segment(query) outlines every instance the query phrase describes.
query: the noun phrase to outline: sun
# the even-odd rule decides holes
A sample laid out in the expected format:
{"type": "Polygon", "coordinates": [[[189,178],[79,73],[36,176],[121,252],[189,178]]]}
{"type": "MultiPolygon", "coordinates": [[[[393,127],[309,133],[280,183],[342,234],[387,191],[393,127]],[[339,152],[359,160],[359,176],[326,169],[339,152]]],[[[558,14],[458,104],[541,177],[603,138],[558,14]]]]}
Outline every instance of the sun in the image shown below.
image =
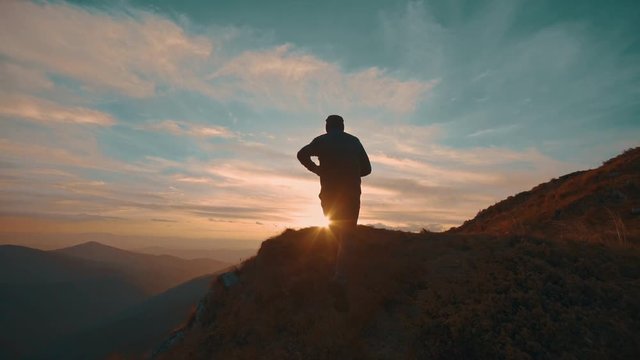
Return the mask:
{"type": "Polygon", "coordinates": [[[322,214],[322,213],[310,217],[307,219],[307,225],[309,226],[313,226],[318,227],[323,229],[327,229],[330,227],[331,223],[330,219],[322,214]]]}
{"type": "Polygon", "coordinates": [[[325,216],[324,215],[319,207],[314,206],[303,212],[298,218],[298,221],[296,221],[296,226],[307,227],[317,227],[325,229],[328,229],[331,223],[330,219],[325,216]]]}
{"type": "Polygon", "coordinates": [[[331,223],[330,219],[325,216],[322,216],[318,218],[318,222],[317,226],[322,228],[327,229],[330,227],[331,223]]]}

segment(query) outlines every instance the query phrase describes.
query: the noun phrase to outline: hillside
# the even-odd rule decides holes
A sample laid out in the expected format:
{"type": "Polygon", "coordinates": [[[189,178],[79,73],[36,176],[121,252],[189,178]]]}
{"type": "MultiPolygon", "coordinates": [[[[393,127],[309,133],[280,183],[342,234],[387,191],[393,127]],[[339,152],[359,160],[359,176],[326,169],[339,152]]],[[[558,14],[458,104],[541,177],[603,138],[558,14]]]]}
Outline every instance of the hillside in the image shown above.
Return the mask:
{"type": "Polygon", "coordinates": [[[640,147],[631,149],[606,162],[600,168],[572,173],[539,185],[530,190],[518,194],[480,211],[474,219],[467,221],[453,232],[471,234],[477,233],[494,234],[528,234],[544,237],[613,243],[640,242],[640,147]]]}
{"type": "Polygon", "coordinates": [[[150,341],[164,334],[179,323],[174,318],[183,318],[186,313],[185,307],[189,307],[196,303],[201,294],[201,288],[185,285],[165,294],[161,293],[204,274],[210,274],[227,267],[226,263],[209,259],[186,260],[170,256],[158,256],[131,252],[93,242],[54,251],[44,251],[21,246],[9,245],[0,246],[0,326],[0,358],[23,358],[43,350],[71,334],[82,333],[83,329],[93,328],[98,324],[112,323],[123,317],[122,312],[137,305],[139,314],[156,309],[154,321],[140,325],[149,327],[158,326],[145,333],[155,335],[150,341]],[[159,297],[155,300],[149,298],[154,295],[159,297]],[[160,311],[164,305],[167,312],[160,311]],[[160,308],[152,304],[161,304],[160,308]]]}
{"type": "Polygon", "coordinates": [[[111,354],[125,354],[129,356],[139,357],[148,352],[174,329],[179,326],[193,310],[201,298],[206,294],[215,275],[210,274],[193,279],[152,297],[115,315],[108,320],[80,332],[70,335],[34,358],[35,359],[102,359],[111,354]]]}
{"type": "Polygon", "coordinates": [[[231,265],[217,260],[201,258],[197,259],[184,259],[168,255],[154,255],[132,252],[109,246],[96,242],[88,242],[82,244],[52,251],[54,252],[77,258],[98,262],[124,273],[131,281],[150,295],[157,294],[177,285],[201,275],[218,271],[231,265]]]}
{"type": "Polygon", "coordinates": [[[640,251],[636,248],[621,248],[583,242],[569,242],[512,236],[503,237],[424,233],[413,234],[359,226],[355,254],[348,265],[351,279],[348,289],[351,311],[345,314],[334,311],[328,291],[334,248],[333,238],[326,232],[313,228],[287,232],[264,242],[257,256],[246,262],[237,272],[241,283],[229,289],[216,282],[202,310],[176,338],[182,340],[157,357],[163,359],[208,359],[213,358],[260,359],[380,359],[531,358],[637,358],[640,352],[640,251]]]}
{"type": "Polygon", "coordinates": [[[7,245],[0,247],[0,313],[0,358],[4,359],[19,358],[35,350],[59,336],[76,330],[112,315],[146,298],[145,292],[128,279],[126,275],[101,263],[81,259],[25,247],[7,245]]]}
{"type": "Polygon", "coordinates": [[[609,161],[600,168],[567,175],[505,200],[485,210],[459,228],[443,233],[409,233],[359,226],[354,238],[356,244],[347,265],[350,280],[347,287],[350,311],[342,314],[333,308],[329,287],[336,246],[330,231],[316,228],[290,230],[263,242],[257,256],[244,262],[235,272],[240,283],[228,288],[219,281],[215,283],[199,309],[188,321],[159,347],[155,357],[159,359],[452,359],[607,358],[640,359],[640,248],[638,240],[638,196],[640,168],[640,149],[635,148],[609,161]]]}

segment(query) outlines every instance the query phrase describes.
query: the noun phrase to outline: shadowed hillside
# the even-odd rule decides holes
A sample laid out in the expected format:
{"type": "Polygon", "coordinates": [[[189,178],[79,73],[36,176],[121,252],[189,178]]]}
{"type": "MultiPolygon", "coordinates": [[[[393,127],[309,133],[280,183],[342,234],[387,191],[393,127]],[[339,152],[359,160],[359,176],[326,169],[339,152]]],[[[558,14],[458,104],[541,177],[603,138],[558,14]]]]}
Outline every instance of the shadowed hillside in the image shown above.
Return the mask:
{"type": "Polygon", "coordinates": [[[200,299],[206,294],[215,275],[210,274],[196,278],[186,282],[133,306],[105,321],[79,333],[72,334],[33,358],[38,359],[102,359],[111,354],[123,354],[137,358],[148,352],[174,329],[181,324],[184,320],[193,310],[200,299]]]}
{"type": "Polygon", "coordinates": [[[614,243],[640,242],[640,147],[628,150],[624,153],[606,162],[600,168],[572,173],[537,186],[531,190],[520,193],[479,212],[477,216],[452,231],[460,233],[515,234],[529,234],[545,237],[614,243]]]}
{"type": "Polygon", "coordinates": [[[494,205],[460,227],[445,233],[407,233],[360,226],[354,236],[356,245],[347,264],[350,280],[347,289],[351,309],[347,314],[335,311],[328,291],[336,249],[335,240],[329,231],[313,228],[289,230],[263,243],[256,257],[244,262],[236,271],[239,282],[230,288],[217,281],[189,322],[158,347],[155,358],[166,359],[393,359],[449,359],[608,358],[635,359],[640,357],[640,248],[638,242],[639,149],[634,149],[605,163],[601,168],[567,175],[494,205]]]}
{"type": "MultiPolygon", "coordinates": [[[[149,342],[163,335],[179,323],[176,319],[186,316],[186,309],[195,304],[205,290],[203,280],[182,286],[153,298],[149,298],[191,279],[220,270],[228,264],[209,259],[186,260],[170,256],[159,256],[134,253],[93,242],[54,251],[44,251],[20,246],[8,245],[0,246],[0,359],[25,358],[50,346],[65,337],[88,328],[95,328],[97,324],[113,324],[113,328],[118,328],[118,321],[127,317],[120,313],[130,308],[129,316],[134,318],[139,314],[156,314],[154,321],[144,321],[137,329],[146,334],[153,334],[149,342]]],[[[147,343],[132,341],[135,345],[147,343]]]]}
{"type": "Polygon", "coordinates": [[[116,313],[146,298],[145,292],[128,279],[126,275],[101,263],[70,257],[65,255],[18,246],[6,245],[0,247],[0,359],[20,358],[61,335],[89,325],[116,313]]]}

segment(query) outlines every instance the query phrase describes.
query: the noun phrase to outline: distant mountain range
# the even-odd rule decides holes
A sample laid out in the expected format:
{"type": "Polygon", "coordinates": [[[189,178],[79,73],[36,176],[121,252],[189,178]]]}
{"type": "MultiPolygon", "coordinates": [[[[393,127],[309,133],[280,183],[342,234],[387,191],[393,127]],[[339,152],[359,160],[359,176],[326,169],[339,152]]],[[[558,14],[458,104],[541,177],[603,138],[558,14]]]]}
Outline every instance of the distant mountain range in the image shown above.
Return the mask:
{"type": "Polygon", "coordinates": [[[129,310],[133,313],[144,313],[145,304],[156,304],[169,296],[165,307],[168,312],[160,314],[156,321],[148,324],[157,330],[166,332],[179,323],[165,326],[180,314],[185,315],[184,303],[195,304],[206,288],[206,280],[195,281],[199,286],[179,285],[206,274],[212,274],[230,265],[226,263],[210,259],[187,260],[171,256],[160,256],[130,252],[93,242],[53,251],[44,251],[20,246],[6,245],[0,247],[0,359],[25,358],[45,349],[70,334],[127,317],[122,312],[135,306],[137,310],[129,310]]]}
{"type": "Polygon", "coordinates": [[[53,252],[76,258],[102,263],[125,274],[129,280],[149,295],[157,294],[194,277],[219,270],[231,264],[207,258],[189,259],[184,259],[168,255],[151,255],[122,250],[96,242],[88,242],[83,244],[57,250],[53,252]]]}
{"type": "Polygon", "coordinates": [[[136,249],[136,252],[157,255],[170,255],[186,259],[208,258],[220,260],[228,263],[235,264],[254,256],[257,252],[258,248],[234,249],[230,248],[210,249],[192,249],[170,248],[155,246],[136,249]]]}

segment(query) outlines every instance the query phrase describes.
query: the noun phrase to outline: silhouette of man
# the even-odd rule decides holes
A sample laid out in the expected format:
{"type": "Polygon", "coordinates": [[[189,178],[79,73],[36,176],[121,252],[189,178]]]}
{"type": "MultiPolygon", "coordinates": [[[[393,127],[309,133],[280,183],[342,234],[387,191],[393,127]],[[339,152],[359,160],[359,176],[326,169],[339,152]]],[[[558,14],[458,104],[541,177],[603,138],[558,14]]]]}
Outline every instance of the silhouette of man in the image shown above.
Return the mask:
{"type": "Polygon", "coordinates": [[[344,132],[344,122],[342,117],[338,115],[329,115],[326,120],[326,133],[317,137],[309,144],[305,146],[298,152],[297,157],[303,166],[320,177],[321,189],[319,196],[324,215],[332,222],[330,226],[338,241],[338,248],[334,278],[332,282],[332,292],[336,298],[337,306],[342,308],[347,307],[345,290],[346,278],[344,268],[344,261],[351,245],[353,233],[356,227],[360,209],[361,177],[371,174],[371,166],[367,153],[357,137],[344,132]],[[312,155],[318,157],[319,164],[314,163],[311,159],[312,155]]]}

